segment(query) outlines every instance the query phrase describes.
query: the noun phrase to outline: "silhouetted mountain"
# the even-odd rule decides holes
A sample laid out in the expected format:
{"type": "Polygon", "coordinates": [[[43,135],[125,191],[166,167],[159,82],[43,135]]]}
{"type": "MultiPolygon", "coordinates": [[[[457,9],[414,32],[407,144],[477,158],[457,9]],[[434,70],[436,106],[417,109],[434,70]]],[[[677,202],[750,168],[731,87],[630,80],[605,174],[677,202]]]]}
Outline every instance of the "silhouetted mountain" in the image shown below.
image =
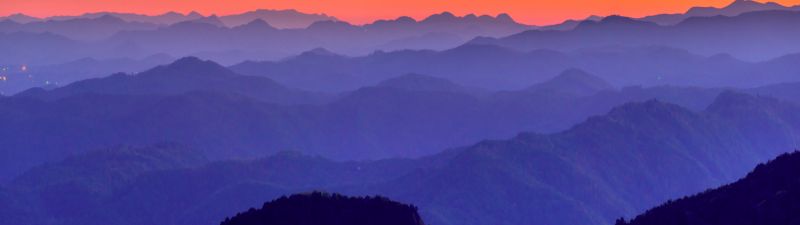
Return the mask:
{"type": "Polygon", "coordinates": [[[582,20],[567,20],[561,23],[548,26],[544,26],[539,28],[539,30],[560,30],[562,31],[571,30],[578,26],[580,24],[585,21],[599,21],[603,19],[603,17],[602,17],[594,15],[586,18],[582,20]]]}
{"type": "MultiPolygon", "coordinates": [[[[743,175],[757,163],[779,155],[786,149],[795,148],[800,119],[794,114],[800,106],[772,99],[724,91],[708,109],[702,112],[693,112],[672,104],[656,101],[626,104],[615,108],[605,115],[594,117],[565,131],[551,134],[523,133],[509,140],[487,141],[416,160],[390,160],[355,162],[337,162],[314,157],[283,153],[262,160],[213,163],[201,168],[158,171],[141,175],[115,196],[86,198],[86,201],[103,203],[86,209],[101,209],[112,218],[99,217],[86,220],[70,220],[78,224],[150,224],[159,221],[169,224],[199,224],[219,221],[239,210],[260,204],[257,199],[276,198],[284,194],[320,189],[358,195],[381,193],[385,196],[420,206],[422,216],[426,221],[437,224],[606,224],[621,215],[630,216],[660,202],[723,184],[743,175]]],[[[62,218],[78,215],[66,213],[62,218]]]]}
{"type": "Polygon", "coordinates": [[[215,15],[210,15],[212,16],[198,18],[196,19],[186,21],[184,22],[199,23],[212,25],[218,27],[224,27],[226,26],[219,17],[215,15]]]}
{"type": "Polygon", "coordinates": [[[163,14],[151,16],[152,15],[148,15],[129,13],[105,12],[87,13],[76,16],[56,16],[45,18],[47,20],[67,20],[83,18],[91,19],[106,16],[113,16],[129,22],[134,22],[149,23],[163,25],[169,25],[181,22],[198,19],[203,17],[202,15],[193,11],[191,13],[185,14],[174,12],[168,12],[163,14]]]}
{"type": "Polygon", "coordinates": [[[21,24],[39,21],[43,20],[40,18],[34,17],[19,13],[16,14],[14,14],[4,17],[0,17],[0,21],[8,20],[11,21],[18,23],[23,23],[21,24]]]}
{"type": "Polygon", "coordinates": [[[308,14],[296,11],[297,10],[278,10],[258,9],[258,10],[246,12],[245,13],[230,15],[220,17],[224,24],[230,27],[234,27],[242,25],[258,19],[266,21],[270,24],[280,29],[295,28],[305,28],[316,22],[323,21],[335,21],[339,20],[334,17],[323,14],[308,14]]]}
{"type": "Polygon", "coordinates": [[[264,224],[287,225],[370,225],[374,224],[397,225],[424,225],[414,206],[395,202],[383,197],[349,197],[336,194],[314,192],[309,194],[298,194],[287,197],[285,196],[266,203],[259,209],[251,209],[223,221],[220,225],[249,225],[264,224]]]}
{"type": "Polygon", "coordinates": [[[141,30],[152,30],[159,26],[155,24],[138,22],[128,22],[111,15],[105,15],[92,18],[79,18],[64,20],[53,20],[35,21],[23,24],[11,23],[0,23],[0,31],[7,33],[12,32],[52,33],[64,36],[72,39],[83,40],[98,40],[106,38],[120,31],[141,30]]]}
{"type": "Polygon", "coordinates": [[[317,103],[323,101],[324,96],[287,88],[267,78],[239,75],[211,61],[205,61],[192,57],[186,57],[178,60],[170,64],[158,67],[132,75],[120,73],[106,77],[79,81],[63,87],[48,91],[40,89],[33,89],[17,94],[22,97],[30,97],[47,100],[53,100],[87,93],[98,94],[127,95],[174,95],[194,91],[215,91],[239,94],[263,101],[268,102],[291,104],[300,104],[317,103]]]}
{"type": "Polygon", "coordinates": [[[616,224],[620,225],[631,224],[637,225],[641,224],[654,225],[660,224],[689,225],[699,224],[710,225],[751,225],[762,224],[783,225],[794,224],[799,218],[800,186],[798,182],[800,167],[800,153],[795,152],[782,155],[764,164],[760,164],[744,178],[733,183],[695,195],[668,202],[650,210],[628,222],[619,219],[616,224]]]}
{"type": "Polygon", "coordinates": [[[528,91],[555,94],[564,94],[578,96],[590,96],[602,91],[613,90],[614,87],[598,77],[589,74],[584,71],[576,69],[570,69],[565,71],[561,74],[545,82],[537,84],[527,89],[528,91]]]}
{"type": "MultiPolygon", "coordinates": [[[[349,55],[370,53],[376,50],[387,50],[417,48],[445,49],[457,46],[472,38],[479,36],[497,37],[511,34],[525,30],[531,27],[514,22],[508,15],[502,14],[496,17],[486,16],[474,16],[457,17],[448,13],[433,15],[428,19],[417,21],[407,17],[402,17],[395,20],[384,20],[360,26],[352,25],[341,21],[329,20],[317,21],[302,29],[278,29],[264,28],[268,31],[250,29],[246,30],[220,27],[188,26],[183,22],[160,29],[148,31],[122,32],[109,39],[110,43],[131,42],[151,51],[157,51],[174,55],[196,55],[203,53],[215,60],[225,63],[239,62],[250,59],[278,59],[293,55],[306,50],[321,47],[337,52],[349,55]],[[205,38],[200,39],[196,38],[199,33],[205,38]]],[[[279,28],[269,20],[261,18],[268,23],[279,28]]],[[[223,22],[227,18],[219,17],[223,22]]],[[[246,24],[241,21],[235,24],[246,24]]]]}
{"type": "MultiPolygon", "coordinates": [[[[134,22],[149,23],[163,25],[171,25],[182,22],[191,21],[197,21],[198,19],[209,20],[218,20],[227,27],[237,27],[258,19],[264,20],[276,27],[283,29],[292,28],[305,28],[314,22],[330,20],[337,20],[336,18],[322,14],[309,14],[290,9],[284,10],[256,9],[258,10],[235,14],[220,16],[204,16],[194,11],[190,13],[186,14],[171,12],[153,16],[129,13],[104,12],[88,13],[76,16],[57,16],[45,18],[45,20],[67,20],[79,18],[87,18],[92,19],[109,15],[116,17],[129,22],[134,22]]],[[[22,23],[27,23],[20,19],[22,15],[13,15],[6,18],[22,23]]]]}
{"type": "Polygon", "coordinates": [[[760,11],[746,13],[731,17],[722,16],[708,17],[691,17],[673,26],[661,26],[653,23],[617,16],[609,16],[598,22],[586,21],[569,31],[552,31],[532,30],[502,38],[478,38],[471,41],[472,44],[493,44],[526,51],[538,49],[571,50],[586,48],[610,46],[640,46],[661,45],[686,49],[692,52],[707,55],[723,53],[728,53],[738,58],[753,60],[763,60],[800,51],[800,46],[791,37],[800,35],[800,28],[793,25],[800,21],[800,12],[792,11],[760,11]],[[769,41],[757,41],[765,37],[770,37],[769,41]]]}
{"type": "Polygon", "coordinates": [[[760,11],[783,10],[800,11],[800,6],[794,6],[790,7],[781,5],[773,2],[760,2],[748,0],[735,0],[730,4],[723,8],[707,7],[694,7],[682,14],[662,14],[644,17],[639,19],[644,21],[653,22],[662,25],[672,25],[677,24],[686,19],[692,17],[702,17],[725,16],[737,16],[744,13],[760,11]]]}

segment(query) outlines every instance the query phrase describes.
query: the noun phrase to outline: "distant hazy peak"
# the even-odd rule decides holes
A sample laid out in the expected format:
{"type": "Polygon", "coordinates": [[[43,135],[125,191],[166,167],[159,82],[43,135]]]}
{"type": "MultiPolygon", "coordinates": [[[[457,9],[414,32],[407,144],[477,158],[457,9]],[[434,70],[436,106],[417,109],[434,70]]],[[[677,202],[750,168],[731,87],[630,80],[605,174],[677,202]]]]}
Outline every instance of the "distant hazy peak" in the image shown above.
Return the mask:
{"type": "Polygon", "coordinates": [[[455,15],[449,12],[446,11],[438,14],[434,14],[429,16],[423,20],[421,21],[424,22],[445,22],[453,20],[457,18],[455,15]]]}
{"type": "Polygon", "coordinates": [[[516,22],[509,14],[505,13],[501,13],[496,16],[496,18],[497,20],[507,22],[516,22]]]}
{"type": "Polygon", "coordinates": [[[40,21],[43,19],[39,18],[30,16],[20,13],[15,13],[17,14],[13,14],[6,17],[0,17],[0,21],[5,20],[9,20],[14,22],[21,23],[23,24],[33,22],[40,21]]]}
{"type": "Polygon", "coordinates": [[[195,11],[191,11],[191,12],[186,15],[189,16],[198,16],[202,17],[203,15],[195,11]]]}
{"type": "Polygon", "coordinates": [[[219,27],[225,27],[225,25],[220,19],[217,15],[211,15],[211,16],[199,18],[197,19],[191,20],[188,22],[201,23],[213,25],[219,27]]]}
{"type": "Polygon", "coordinates": [[[469,14],[462,17],[459,17],[450,12],[446,11],[438,14],[433,14],[424,19],[419,22],[424,23],[442,23],[455,22],[461,20],[472,21],[493,22],[513,24],[518,24],[509,14],[505,13],[501,13],[496,16],[484,15],[479,16],[474,14],[469,14]]]}
{"type": "Polygon", "coordinates": [[[352,28],[356,27],[349,23],[342,21],[336,21],[326,20],[324,21],[317,21],[308,26],[307,30],[321,29],[319,30],[338,29],[345,29],[352,28]]]}
{"type": "Polygon", "coordinates": [[[679,23],[684,20],[693,17],[731,16],[736,16],[745,13],[758,11],[779,10],[800,10],[800,7],[789,7],[773,2],[765,2],[763,3],[755,1],[745,0],[737,0],[722,8],[710,7],[693,7],[682,14],[662,14],[644,17],[642,20],[647,21],[654,22],[661,25],[673,25],[679,23]]]}
{"type": "Polygon", "coordinates": [[[235,27],[238,28],[243,28],[262,29],[267,29],[272,30],[276,29],[276,28],[263,19],[259,18],[257,18],[245,24],[235,27]]]}
{"type": "Polygon", "coordinates": [[[537,92],[547,92],[563,94],[568,94],[578,96],[584,96],[591,95],[604,90],[613,90],[615,86],[613,86],[601,78],[590,74],[582,70],[573,68],[564,71],[557,76],[544,82],[534,85],[526,90],[537,92]]]}
{"type": "Polygon", "coordinates": [[[172,76],[175,75],[181,76],[202,75],[227,76],[235,76],[236,74],[221,65],[209,60],[202,60],[196,57],[191,56],[178,59],[170,64],[159,66],[150,70],[140,73],[140,75],[151,75],[149,76],[168,75],[172,76]]]}
{"type": "Polygon", "coordinates": [[[317,59],[346,58],[346,56],[341,55],[331,51],[325,48],[319,47],[312,49],[301,53],[295,56],[287,58],[286,60],[302,60],[313,59],[311,60],[317,59]]]}
{"type": "Polygon", "coordinates": [[[657,26],[657,24],[650,22],[636,19],[628,17],[616,15],[611,15],[598,20],[585,20],[580,22],[574,29],[577,30],[588,28],[601,28],[612,27],[633,28],[637,28],[653,26],[657,26]]]}

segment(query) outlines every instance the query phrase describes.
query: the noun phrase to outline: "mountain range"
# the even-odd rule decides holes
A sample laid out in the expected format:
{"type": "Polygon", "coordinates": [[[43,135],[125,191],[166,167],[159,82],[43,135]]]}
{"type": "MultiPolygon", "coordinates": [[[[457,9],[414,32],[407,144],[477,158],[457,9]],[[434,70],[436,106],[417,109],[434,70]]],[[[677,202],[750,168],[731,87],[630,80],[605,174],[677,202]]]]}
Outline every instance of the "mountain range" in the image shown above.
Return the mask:
{"type": "Polygon", "coordinates": [[[642,224],[796,224],[797,153],[786,153],[800,147],[800,46],[795,39],[800,33],[800,7],[738,0],[723,8],[695,7],[684,13],[644,17],[594,16],[543,27],[520,24],[506,14],[457,16],[447,11],[418,20],[406,16],[357,26],[324,14],[311,14],[290,10],[256,10],[234,15],[203,15],[196,12],[153,15],[107,12],[40,18],[18,14],[0,18],[0,210],[0,224],[83,225],[321,223],[415,224],[468,225],[556,224],[585,225],[642,224]]]}
{"type": "Polygon", "coordinates": [[[48,91],[40,88],[30,89],[17,95],[23,97],[30,97],[45,100],[54,100],[86,93],[109,95],[176,95],[191,91],[217,91],[238,94],[266,102],[290,104],[305,104],[323,101],[323,96],[316,96],[312,93],[289,89],[267,78],[239,75],[214,62],[201,60],[193,57],[187,57],[175,61],[167,65],[157,67],[132,75],[121,73],[102,78],[82,80],[68,85],[48,91]]]}
{"type": "Polygon", "coordinates": [[[792,6],[786,6],[773,2],[762,2],[747,0],[737,0],[722,8],[708,7],[693,7],[681,14],[662,14],[644,17],[638,19],[644,21],[653,22],[662,25],[674,25],[679,23],[688,18],[693,17],[736,16],[745,13],[761,11],[773,11],[777,10],[800,11],[800,5],[792,6]]]}
{"type": "Polygon", "coordinates": [[[154,29],[159,26],[154,24],[138,22],[129,22],[113,16],[107,15],[101,17],[91,18],[79,18],[67,20],[57,20],[37,21],[26,23],[19,23],[9,20],[0,21],[0,31],[7,33],[19,32],[38,33],[50,33],[62,35],[68,38],[80,40],[99,40],[107,38],[120,31],[139,30],[149,30],[154,29]]]}
{"type": "MultiPolygon", "coordinates": [[[[553,79],[516,91],[490,91],[462,86],[441,78],[415,74],[389,79],[376,85],[334,95],[310,92],[289,88],[263,77],[240,75],[213,62],[192,58],[183,58],[171,64],[157,67],[137,74],[116,74],[103,78],[91,79],[52,89],[31,89],[11,97],[0,98],[4,116],[0,120],[9,127],[0,137],[9,147],[4,152],[14,161],[4,162],[3,178],[8,179],[26,169],[42,162],[56,160],[72,153],[122,144],[138,146],[165,141],[173,141],[197,148],[213,159],[222,159],[261,156],[284,150],[294,150],[340,160],[375,159],[390,157],[417,157],[438,152],[448,147],[466,145],[478,140],[510,137],[520,131],[553,132],[563,130],[592,116],[602,114],[616,106],[627,102],[659,99],[696,110],[705,109],[723,89],[688,88],[665,86],[615,88],[600,78],[576,69],[566,71],[553,79]],[[52,137],[42,141],[36,138],[43,135],[52,137]]],[[[739,91],[778,97],[790,101],[799,101],[792,90],[798,83],[785,83],[783,88],[766,87],[739,91]]]]}
{"type": "MultiPolygon", "coordinates": [[[[592,17],[575,24],[573,28],[541,28],[517,23],[507,14],[492,16],[465,15],[461,17],[445,12],[417,21],[406,16],[391,20],[382,20],[363,25],[354,25],[320,15],[303,14],[298,12],[261,10],[233,16],[182,15],[188,19],[166,23],[161,23],[137,19],[136,15],[112,13],[99,13],[78,17],[68,17],[22,23],[8,19],[0,21],[0,40],[14,45],[0,45],[0,50],[7,53],[0,57],[0,65],[46,65],[59,64],[84,58],[103,60],[113,58],[141,59],[153,55],[164,54],[176,57],[192,55],[217,61],[227,65],[239,63],[246,60],[278,60],[320,47],[347,56],[365,56],[379,51],[412,50],[446,50],[458,47],[465,43],[498,45],[523,52],[553,50],[568,53],[584,49],[661,46],[685,50],[706,57],[729,55],[746,61],[762,61],[800,52],[799,48],[790,37],[796,36],[798,32],[795,26],[798,12],[787,7],[777,10],[764,10],[776,4],[748,2],[737,2],[719,12],[700,14],[680,14],[688,17],[675,25],[661,25],[644,20],[617,16],[592,17]],[[303,28],[286,28],[276,25],[284,13],[308,19],[309,25],[303,28]],[[758,41],[767,36],[774,37],[767,41],[758,41]],[[194,38],[202,32],[204,38],[194,38]],[[738,14],[727,11],[743,12],[738,14]]],[[[181,14],[165,14],[164,16],[182,17],[181,14]]]]}
{"type": "MultiPolygon", "coordinates": [[[[115,17],[128,22],[146,23],[156,25],[170,25],[182,22],[193,21],[207,17],[217,17],[216,15],[206,16],[194,11],[185,14],[174,12],[169,12],[158,15],[148,15],[129,13],[101,12],[90,13],[74,16],[56,16],[44,18],[38,18],[29,16],[22,14],[16,14],[6,17],[0,17],[0,21],[6,20],[22,24],[26,24],[36,22],[46,22],[71,21],[75,19],[94,19],[104,17],[115,17]]],[[[221,16],[218,18],[225,26],[232,27],[243,25],[251,21],[259,19],[269,21],[273,26],[284,29],[291,28],[304,28],[315,22],[339,19],[323,14],[310,14],[301,12],[294,10],[279,10],[259,9],[257,10],[236,14],[221,16]]]]}
{"type": "Polygon", "coordinates": [[[595,75],[618,87],[641,85],[646,87],[664,85],[710,87],[753,87],[779,83],[797,81],[798,70],[794,66],[799,58],[794,54],[756,63],[740,60],[729,55],[702,56],[686,50],[662,46],[630,47],[603,47],[566,51],[537,50],[523,51],[494,45],[470,44],[443,51],[411,50],[375,53],[359,57],[348,57],[320,49],[306,52],[295,57],[277,61],[248,61],[229,67],[238,73],[256,76],[266,76],[288,86],[309,90],[329,92],[340,92],[376,84],[383,80],[409,73],[424,74],[444,78],[465,86],[494,90],[517,90],[526,88],[531,84],[546,81],[571,68],[579,68],[595,75]]]}
{"type": "MultiPolygon", "coordinates": [[[[593,117],[564,131],[548,134],[522,133],[511,139],[483,141],[423,158],[336,162],[319,157],[286,152],[256,160],[234,160],[212,163],[197,167],[189,164],[184,168],[125,174],[140,174],[134,179],[108,179],[104,172],[117,167],[94,165],[103,162],[95,152],[80,153],[95,159],[88,164],[71,164],[69,160],[35,168],[19,177],[4,187],[0,207],[13,209],[12,221],[57,221],[61,224],[190,224],[213,223],[242,210],[261,204],[260,199],[273,199],[285,194],[315,190],[333,191],[353,195],[381,195],[417,205],[424,220],[434,224],[528,224],[535,223],[558,224],[607,224],[622,215],[631,216],[664,201],[730,182],[743,175],[755,165],[795,147],[800,120],[794,113],[800,106],[775,99],[732,92],[722,92],[707,109],[697,112],[656,100],[620,105],[604,115],[593,117]],[[82,167],[95,168],[92,173],[78,176],[63,176],[65,180],[57,182],[23,182],[49,179],[36,174],[78,174],[82,167]],[[72,193],[83,193],[80,197],[47,192],[64,190],[68,183],[72,193]],[[45,187],[32,188],[30,184],[41,184],[45,187]]],[[[141,154],[155,154],[160,151],[147,151],[141,154]]],[[[154,157],[136,157],[146,161],[154,157]]],[[[160,164],[174,160],[159,160],[160,164]]]]}
{"type": "Polygon", "coordinates": [[[191,17],[171,24],[163,24],[137,19],[122,19],[141,15],[101,13],[72,18],[54,19],[21,23],[8,19],[0,21],[0,32],[4,35],[23,35],[34,36],[20,45],[0,48],[10,56],[8,60],[0,60],[0,64],[55,64],[86,57],[101,59],[112,57],[140,58],[157,54],[180,56],[194,55],[230,64],[250,59],[278,59],[319,47],[323,47],[345,54],[365,54],[378,50],[415,49],[445,49],[454,47],[478,36],[500,37],[533,28],[516,22],[505,13],[497,16],[471,15],[459,17],[447,12],[433,15],[423,20],[417,21],[409,17],[401,17],[394,20],[382,20],[363,25],[353,25],[322,15],[310,15],[292,11],[260,10],[232,16],[191,17]],[[38,56],[46,59],[27,58],[41,53],[36,46],[51,44],[50,49],[62,50],[60,54],[71,55],[68,59],[44,55],[38,56]],[[309,24],[301,28],[286,28],[272,24],[288,23],[288,21],[309,24]],[[60,43],[52,43],[48,40],[37,40],[47,35],[56,36],[65,40],[60,43]],[[83,45],[82,51],[70,51],[70,47],[83,45]],[[203,34],[203,39],[195,38],[198,34],[203,34]]]}
{"type": "Polygon", "coordinates": [[[492,44],[525,51],[541,49],[566,50],[566,51],[584,48],[615,46],[640,46],[659,45],[685,49],[692,52],[704,55],[727,53],[735,57],[752,61],[767,59],[798,52],[800,48],[792,38],[800,33],[800,29],[794,26],[800,18],[800,12],[794,11],[780,10],[776,11],[760,11],[744,13],[737,16],[691,17],[675,25],[665,26],[621,16],[608,16],[599,21],[584,21],[574,29],[566,31],[550,30],[531,30],[501,38],[477,38],[469,42],[476,44],[492,44]],[[760,41],[765,37],[770,37],[770,41],[760,41]]]}

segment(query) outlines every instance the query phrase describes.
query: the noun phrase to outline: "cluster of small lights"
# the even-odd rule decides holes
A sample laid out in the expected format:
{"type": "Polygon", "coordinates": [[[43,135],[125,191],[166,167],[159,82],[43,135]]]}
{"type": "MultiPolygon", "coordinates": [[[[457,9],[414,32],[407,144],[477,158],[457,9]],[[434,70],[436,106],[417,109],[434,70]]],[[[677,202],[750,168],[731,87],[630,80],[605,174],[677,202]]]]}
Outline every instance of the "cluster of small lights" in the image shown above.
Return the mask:
{"type": "Polygon", "coordinates": [[[1,67],[0,68],[0,81],[7,81],[8,79],[8,77],[4,74],[8,69],[8,67],[3,66],[1,67]]]}
{"type": "Polygon", "coordinates": [[[28,69],[28,67],[26,65],[22,65],[21,68],[20,68],[22,72],[26,72],[28,69]]]}

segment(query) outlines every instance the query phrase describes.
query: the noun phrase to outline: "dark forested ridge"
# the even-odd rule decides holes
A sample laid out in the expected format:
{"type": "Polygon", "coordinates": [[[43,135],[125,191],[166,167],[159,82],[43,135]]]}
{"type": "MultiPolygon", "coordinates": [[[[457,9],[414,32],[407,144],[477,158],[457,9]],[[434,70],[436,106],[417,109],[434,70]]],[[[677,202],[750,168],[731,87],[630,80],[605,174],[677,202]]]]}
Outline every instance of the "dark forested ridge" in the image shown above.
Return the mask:
{"type": "Polygon", "coordinates": [[[424,225],[415,206],[395,202],[381,196],[369,197],[349,197],[337,194],[332,194],[317,192],[306,194],[298,194],[287,197],[285,196],[266,203],[259,209],[251,209],[243,213],[239,213],[234,217],[225,219],[220,225],[261,225],[265,224],[276,225],[403,225],[424,225]]]}
{"type": "Polygon", "coordinates": [[[727,185],[692,196],[668,202],[658,207],[652,209],[628,222],[623,219],[617,221],[616,225],[778,225],[791,225],[800,223],[800,152],[795,152],[782,155],[764,164],[759,165],[743,179],[727,185]]]}

